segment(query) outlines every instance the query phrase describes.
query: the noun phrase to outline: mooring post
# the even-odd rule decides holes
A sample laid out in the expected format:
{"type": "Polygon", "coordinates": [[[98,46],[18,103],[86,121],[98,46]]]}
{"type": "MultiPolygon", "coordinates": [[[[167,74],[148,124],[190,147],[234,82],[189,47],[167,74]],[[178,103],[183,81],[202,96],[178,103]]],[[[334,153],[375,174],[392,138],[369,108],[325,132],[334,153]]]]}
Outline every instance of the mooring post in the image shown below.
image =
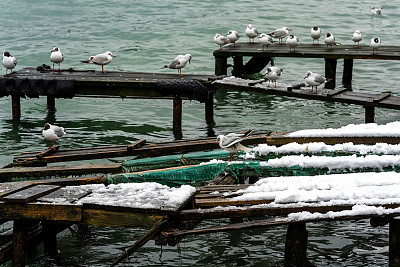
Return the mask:
{"type": "Polygon", "coordinates": [[[213,116],[214,118],[214,94],[211,92],[209,92],[208,97],[205,101],[205,119],[207,124],[213,123],[214,121],[213,116]]]}
{"type": "Polygon", "coordinates": [[[58,254],[57,240],[56,235],[57,235],[57,231],[54,223],[47,221],[42,221],[43,233],[43,242],[44,250],[48,255],[53,256],[57,256],[58,254]]]}
{"type": "Polygon", "coordinates": [[[374,123],[375,121],[375,107],[371,106],[364,106],[365,110],[365,123],[374,123]]]}
{"type": "Polygon", "coordinates": [[[18,95],[12,95],[12,115],[13,121],[18,122],[20,121],[21,114],[20,101],[20,96],[18,95]]]}
{"type": "Polygon", "coordinates": [[[47,108],[48,112],[55,112],[55,97],[53,96],[47,96],[47,108]]]}
{"type": "Polygon", "coordinates": [[[336,79],[336,71],[337,61],[336,59],[326,58],[325,59],[325,76],[328,81],[325,85],[325,88],[328,89],[334,89],[336,85],[335,81],[336,79]]]}
{"type": "Polygon", "coordinates": [[[176,139],[181,139],[182,137],[182,100],[180,96],[175,96],[173,100],[173,132],[176,139]]]}
{"type": "Polygon", "coordinates": [[[232,75],[236,77],[243,77],[244,72],[243,57],[241,56],[233,56],[233,60],[232,75]]]}
{"type": "Polygon", "coordinates": [[[307,249],[308,233],[306,229],[306,223],[302,222],[297,222],[288,225],[285,244],[285,249],[284,262],[285,266],[312,266],[306,255],[307,249]]]}
{"type": "Polygon", "coordinates": [[[395,217],[390,219],[389,224],[389,266],[392,267],[399,267],[400,265],[400,217],[395,217]]]}
{"type": "Polygon", "coordinates": [[[345,85],[351,85],[352,80],[353,66],[353,59],[344,59],[344,65],[343,69],[342,84],[345,85]]]}
{"type": "Polygon", "coordinates": [[[215,56],[215,75],[219,76],[222,75],[227,75],[227,57],[219,57],[215,56]]]}
{"type": "Polygon", "coordinates": [[[29,225],[26,220],[14,220],[13,233],[13,237],[12,241],[13,245],[12,258],[11,266],[14,267],[25,266],[25,254],[27,245],[27,241],[28,231],[29,225]]]}

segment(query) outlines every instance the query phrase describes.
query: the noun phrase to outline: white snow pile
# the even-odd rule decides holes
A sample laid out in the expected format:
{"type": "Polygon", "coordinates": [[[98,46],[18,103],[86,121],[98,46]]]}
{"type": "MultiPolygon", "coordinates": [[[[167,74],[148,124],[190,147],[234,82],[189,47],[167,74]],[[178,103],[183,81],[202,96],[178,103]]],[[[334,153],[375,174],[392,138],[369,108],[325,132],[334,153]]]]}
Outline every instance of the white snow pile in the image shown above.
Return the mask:
{"type": "MultiPolygon", "coordinates": [[[[112,184],[107,186],[103,185],[96,185],[86,186],[83,190],[92,190],[91,194],[79,200],[76,204],[81,204],[88,203],[92,204],[116,206],[136,208],[147,209],[175,209],[185,202],[196,190],[194,187],[187,185],[183,185],[178,188],[170,187],[157,183],[145,182],[143,183],[130,183],[112,184]]],[[[68,190],[79,190],[80,186],[71,186],[68,190]]]]}
{"type": "Polygon", "coordinates": [[[295,142],[276,147],[278,146],[270,146],[266,144],[260,144],[252,150],[262,156],[270,154],[285,154],[294,153],[292,154],[308,153],[315,154],[315,153],[340,151],[347,152],[358,152],[363,155],[368,153],[377,154],[400,154],[400,144],[394,145],[389,144],[385,143],[378,143],[374,145],[355,145],[351,142],[342,144],[328,145],[322,142],[309,143],[301,144],[295,142]]]}
{"type": "Polygon", "coordinates": [[[296,206],[303,206],[307,203],[313,206],[350,205],[378,205],[385,204],[400,203],[400,173],[390,172],[384,173],[362,173],[340,174],[312,176],[278,177],[271,177],[262,179],[248,188],[236,191],[242,195],[230,199],[233,201],[268,200],[273,201],[266,206],[273,206],[292,203],[296,206]]]}
{"type": "Polygon", "coordinates": [[[400,155],[368,155],[359,157],[356,155],[336,157],[322,156],[315,156],[293,155],[288,156],[284,156],[280,158],[271,159],[265,162],[260,162],[260,166],[265,166],[275,168],[287,168],[297,166],[304,168],[327,168],[330,170],[350,170],[366,168],[373,168],[382,171],[384,167],[394,167],[400,164],[400,155]]]}
{"type": "MultiPolygon", "coordinates": [[[[234,76],[229,76],[231,77],[226,77],[222,79],[214,81],[213,83],[228,84],[236,85],[249,86],[249,83],[255,83],[254,86],[255,87],[259,88],[266,89],[269,87],[275,87],[275,84],[272,82],[269,84],[268,80],[266,79],[253,80],[247,79],[238,78],[234,76]]],[[[276,87],[279,88],[283,88],[287,89],[286,88],[291,85],[283,83],[278,83],[277,81],[276,87]]]]}
{"type": "Polygon", "coordinates": [[[399,120],[394,122],[391,122],[384,125],[378,125],[374,123],[362,124],[350,124],[346,126],[336,129],[332,128],[322,129],[318,129],[302,130],[289,133],[285,136],[292,137],[378,137],[382,136],[389,137],[400,137],[400,124],[399,120]]]}

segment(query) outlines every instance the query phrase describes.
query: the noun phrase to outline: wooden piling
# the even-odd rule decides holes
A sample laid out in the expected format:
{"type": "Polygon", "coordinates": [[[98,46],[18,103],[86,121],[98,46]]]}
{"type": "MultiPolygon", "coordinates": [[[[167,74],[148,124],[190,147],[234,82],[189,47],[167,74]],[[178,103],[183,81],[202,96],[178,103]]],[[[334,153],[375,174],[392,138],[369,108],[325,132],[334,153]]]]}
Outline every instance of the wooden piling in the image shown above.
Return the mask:
{"type": "Polygon", "coordinates": [[[58,255],[57,239],[56,236],[58,232],[55,226],[57,226],[53,223],[48,221],[42,221],[43,233],[43,242],[44,250],[48,255],[53,256],[53,257],[58,255]]]}
{"type": "Polygon", "coordinates": [[[365,123],[374,123],[375,121],[375,107],[371,106],[366,106],[364,107],[365,109],[365,123]]]}
{"type": "Polygon", "coordinates": [[[308,233],[306,229],[306,223],[304,222],[289,224],[287,230],[285,246],[285,253],[284,260],[285,266],[313,266],[308,259],[306,254],[307,250],[308,233]]]}
{"type": "Polygon", "coordinates": [[[337,59],[329,58],[325,58],[325,76],[328,81],[325,85],[325,88],[328,89],[334,89],[336,85],[336,73],[337,59]]]}
{"type": "Polygon", "coordinates": [[[55,112],[55,97],[53,96],[47,96],[47,111],[50,112],[55,112]]]}
{"type": "Polygon", "coordinates": [[[345,85],[351,85],[353,70],[353,59],[344,59],[344,65],[343,69],[342,84],[345,85]]]}
{"type": "Polygon", "coordinates": [[[179,96],[175,96],[175,97],[173,100],[173,132],[176,139],[181,139],[182,137],[182,98],[179,96]]]}
{"type": "Polygon", "coordinates": [[[25,266],[25,255],[27,240],[28,229],[29,223],[27,223],[27,220],[14,220],[13,233],[13,246],[12,261],[11,266],[14,267],[25,266]]]}
{"type": "Polygon", "coordinates": [[[215,60],[215,75],[219,76],[222,75],[227,75],[227,57],[217,57],[216,55],[215,60]]]}
{"type": "Polygon", "coordinates": [[[17,95],[12,95],[12,113],[13,121],[19,122],[20,120],[21,114],[20,101],[20,97],[17,95]]]}
{"type": "Polygon", "coordinates": [[[400,265],[400,217],[393,217],[389,222],[389,266],[392,267],[399,267],[400,265]]]}
{"type": "Polygon", "coordinates": [[[244,67],[243,62],[243,56],[233,56],[233,64],[232,75],[236,77],[242,77],[244,72],[243,67],[244,67]]]}
{"type": "Polygon", "coordinates": [[[205,119],[207,124],[213,123],[214,121],[213,116],[214,118],[214,94],[211,92],[210,91],[207,99],[205,102],[205,119]]]}

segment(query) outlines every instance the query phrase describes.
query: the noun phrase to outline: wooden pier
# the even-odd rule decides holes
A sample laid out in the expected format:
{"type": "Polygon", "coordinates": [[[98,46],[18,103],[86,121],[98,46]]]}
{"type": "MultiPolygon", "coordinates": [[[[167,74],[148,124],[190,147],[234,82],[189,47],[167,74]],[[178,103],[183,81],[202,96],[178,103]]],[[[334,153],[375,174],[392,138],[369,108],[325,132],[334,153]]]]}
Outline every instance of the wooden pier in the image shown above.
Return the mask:
{"type": "Polygon", "coordinates": [[[267,50],[263,51],[261,43],[235,43],[235,46],[227,45],[220,50],[215,50],[213,54],[215,58],[215,75],[227,75],[227,70],[228,66],[227,61],[228,57],[233,57],[233,68],[234,76],[240,77],[240,74],[252,74],[261,71],[273,57],[290,57],[313,58],[323,58],[325,62],[325,76],[329,82],[325,84],[325,88],[332,89],[336,88],[336,68],[338,59],[344,59],[344,65],[342,83],[345,85],[351,84],[353,69],[353,63],[355,59],[392,60],[400,60],[400,47],[396,46],[381,46],[378,52],[374,55],[371,48],[362,44],[359,48],[355,48],[354,45],[336,45],[329,49],[325,45],[299,44],[295,51],[290,54],[288,45],[281,45],[275,44],[270,46],[267,50]],[[252,57],[248,63],[244,65],[243,58],[244,57],[252,57]]]}

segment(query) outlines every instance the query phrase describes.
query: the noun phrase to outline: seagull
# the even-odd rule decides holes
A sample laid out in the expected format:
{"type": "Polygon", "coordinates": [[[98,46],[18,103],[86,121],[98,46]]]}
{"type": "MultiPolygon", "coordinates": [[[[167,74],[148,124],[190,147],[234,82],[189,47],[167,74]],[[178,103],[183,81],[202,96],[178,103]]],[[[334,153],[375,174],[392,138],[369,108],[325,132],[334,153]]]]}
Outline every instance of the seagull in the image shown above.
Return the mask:
{"type": "Polygon", "coordinates": [[[216,44],[220,45],[220,49],[218,50],[222,50],[222,46],[226,44],[230,43],[230,40],[226,37],[222,35],[221,35],[218,33],[216,33],[215,37],[214,35],[214,40],[216,44]]]}
{"type": "Polygon", "coordinates": [[[2,64],[6,69],[6,73],[5,76],[10,75],[12,74],[12,71],[16,66],[17,64],[17,59],[11,55],[8,51],[6,51],[3,53],[3,57],[2,64]],[[11,71],[11,73],[9,74],[7,74],[8,69],[10,69],[11,71]]]}
{"type": "Polygon", "coordinates": [[[250,24],[248,25],[247,26],[247,27],[245,31],[245,33],[249,38],[249,43],[254,43],[254,39],[257,35],[258,37],[258,33],[257,29],[250,24]]]}
{"type": "Polygon", "coordinates": [[[282,39],[286,37],[288,33],[288,31],[290,31],[292,30],[287,27],[283,27],[279,29],[275,29],[277,30],[271,32],[270,35],[275,38],[278,38],[279,40],[279,44],[283,44],[282,41],[282,39]]]}
{"type": "Polygon", "coordinates": [[[328,48],[329,44],[332,47],[335,42],[335,37],[329,32],[328,32],[325,37],[324,41],[328,48]]]}
{"type": "Polygon", "coordinates": [[[104,65],[105,65],[109,64],[112,60],[113,57],[115,57],[117,56],[111,53],[113,52],[108,51],[102,54],[97,54],[96,56],[92,56],[86,61],[80,61],[83,63],[88,63],[92,64],[101,65],[102,67],[102,73],[106,73],[104,70],[104,65]]]}
{"type": "Polygon", "coordinates": [[[315,26],[316,27],[311,28],[311,36],[313,40],[313,46],[315,43],[314,44],[315,40],[318,40],[318,44],[319,44],[319,40],[321,36],[321,29],[319,27],[315,26]]]}
{"type": "Polygon", "coordinates": [[[291,35],[287,38],[286,42],[288,46],[289,45],[290,50],[290,54],[292,52],[291,50],[293,47],[293,52],[295,52],[295,48],[299,45],[299,40],[297,36],[291,35]]]}
{"type": "Polygon", "coordinates": [[[375,50],[378,51],[378,49],[381,45],[381,40],[378,38],[372,38],[370,43],[370,47],[372,47],[373,51],[373,55],[377,54],[375,52],[375,50]]]}
{"type": "Polygon", "coordinates": [[[227,33],[227,36],[226,36],[230,41],[233,45],[234,47],[235,45],[235,43],[240,37],[237,31],[231,30],[230,29],[227,33]]]}
{"type": "Polygon", "coordinates": [[[52,51],[51,49],[50,61],[53,62],[53,67],[52,71],[54,72],[54,63],[58,63],[59,66],[58,71],[61,71],[60,67],[60,63],[64,61],[63,55],[61,51],[58,47],[53,47],[52,51]]]}
{"type": "Polygon", "coordinates": [[[362,39],[362,36],[360,31],[358,30],[357,30],[353,33],[352,37],[352,41],[354,41],[356,49],[358,46],[358,48],[360,47],[359,43],[362,39]]]}
{"type": "Polygon", "coordinates": [[[374,15],[381,15],[383,7],[379,8],[375,8],[373,5],[371,8],[371,14],[374,15]]]}
{"type": "Polygon", "coordinates": [[[177,69],[178,71],[179,76],[182,76],[181,69],[185,67],[188,62],[190,63],[192,57],[191,54],[186,54],[184,55],[179,55],[172,60],[168,65],[164,65],[163,69],[164,68],[177,69]]]}
{"type": "Polygon", "coordinates": [[[271,36],[267,34],[263,33],[257,38],[259,38],[259,42],[263,45],[263,52],[264,50],[265,45],[267,47],[267,51],[270,45],[274,43],[274,42],[271,36]]]}
{"type": "Polygon", "coordinates": [[[321,85],[322,84],[327,82],[326,78],[319,74],[313,73],[310,71],[309,70],[306,74],[306,75],[304,78],[306,81],[312,88],[311,93],[313,90],[314,85],[317,93],[317,86],[321,85]]]}
{"type": "Polygon", "coordinates": [[[51,123],[46,123],[44,126],[43,130],[42,128],[42,133],[45,139],[49,141],[49,149],[51,148],[50,143],[50,142],[54,141],[54,145],[53,149],[56,149],[56,141],[60,138],[66,134],[63,127],[61,127],[54,125],[49,124],[51,123]]]}
{"type": "Polygon", "coordinates": [[[242,141],[251,133],[244,134],[230,133],[226,135],[218,135],[216,140],[219,145],[221,148],[230,152],[230,161],[231,161],[234,154],[238,153],[238,151],[242,151],[249,152],[252,150],[246,147],[239,143],[242,141]]]}
{"type": "Polygon", "coordinates": [[[276,80],[280,77],[282,72],[283,72],[283,69],[280,68],[275,66],[270,66],[272,67],[268,67],[266,72],[265,75],[269,82],[267,87],[269,87],[270,83],[270,81],[274,81],[275,83],[275,89],[276,87],[276,80]]]}

